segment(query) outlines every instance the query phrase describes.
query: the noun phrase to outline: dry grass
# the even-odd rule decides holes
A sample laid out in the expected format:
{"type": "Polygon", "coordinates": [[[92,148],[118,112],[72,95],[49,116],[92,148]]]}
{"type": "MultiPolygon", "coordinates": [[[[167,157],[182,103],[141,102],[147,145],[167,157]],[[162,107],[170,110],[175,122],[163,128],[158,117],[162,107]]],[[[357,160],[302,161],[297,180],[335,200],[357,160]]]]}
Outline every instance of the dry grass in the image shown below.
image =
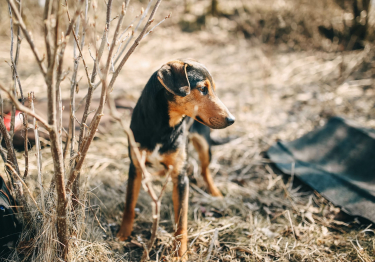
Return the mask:
{"type": "MultiPolygon", "coordinates": [[[[236,37],[226,34],[224,29],[215,32],[214,27],[191,33],[179,32],[176,23],[183,11],[174,1],[166,1],[160,12],[161,18],[174,9],[172,20],[156,30],[151,41],[146,41],[129,61],[114,91],[115,95],[124,95],[135,102],[149,76],[164,62],[177,57],[191,57],[199,60],[206,65],[214,77],[218,87],[218,94],[237,119],[236,124],[225,130],[214,130],[213,136],[237,135],[237,139],[225,145],[214,148],[211,169],[218,187],[226,196],[221,201],[206,194],[203,181],[199,174],[199,162],[194,152],[190,147],[189,170],[191,184],[189,202],[189,261],[375,261],[375,242],[374,231],[368,222],[350,218],[343,222],[338,220],[339,209],[293,178],[276,175],[262,153],[278,139],[291,140],[296,138],[318,126],[323,125],[329,116],[338,115],[353,119],[365,126],[375,128],[374,52],[369,48],[363,51],[349,52],[327,52],[323,51],[287,52],[281,47],[252,43],[241,36],[236,37]]],[[[125,242],[118,242],[115,238],[121,218],[124,205],[126,182],[129,162],[126,137],[116,123],[108,134],[98,136],[89,151],[81,182],[85,191],[81,200],[86,205],[85,212],[81,215],[77,235],[72,241],[69,257],[71,261],[139,261],[143,251],[142,243],[147,241],[152,222],[150,199],[142,190],[137,206],[137,214],[132,238],[125,242]]],[[[173,209],[170,184],[162,203],[160,230],[150,259],[160,261],[169,261],[173,253],[173,209]]],[[[31,261],[53,261],[57,238],[50,231],[55,221],[48,221],[36,232],[24,232],[24,239],[30,233],[39,237],[23,245],[23,254],[12,257],[19,262],[27,252],[33,252],[31,261]],[[39,253],[27,247],[39,245],[39,253]]],[[[39,77],[35,71],[24,66],[23,85],[32,90],[45,90],[39,77]]],[[[44,186],[48,187],[53,167],[49,148],[42,149],[44,186]]],[[[38,197],[34,148],[30,154],[30,174],[26,182],[38,197]]],[[[0,80],[9,81],[7,77],[8,67],[3,62],[0,66],[0,80]]],[[[155,190],[160,190],[164,182],[155,177],[155,190]]],[[[26,61],[32,58],[25,47],[22,51],[26,61]]],[[[5,59],[8,55],[7,50],[0,50],[0,57],[5,59]]],[[[46,95],[41,91],[35,94],[40,98],[46,95]]]]}

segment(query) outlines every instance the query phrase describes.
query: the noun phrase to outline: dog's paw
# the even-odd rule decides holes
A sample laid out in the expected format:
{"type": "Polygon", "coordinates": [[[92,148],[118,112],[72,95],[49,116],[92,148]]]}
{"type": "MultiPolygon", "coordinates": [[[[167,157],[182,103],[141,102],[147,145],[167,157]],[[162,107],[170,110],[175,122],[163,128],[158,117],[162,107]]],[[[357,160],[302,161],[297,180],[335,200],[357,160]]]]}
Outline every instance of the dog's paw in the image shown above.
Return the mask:
{"type": "Polygon", "coordinates": [[[119,231],[116,236],[119,242],[120,241],[126,241],[124,240],[128,239],[129,236],[130,235],[123,232],[119,231]]]}
{"type": "Polygon", "coordinates": [[[221,199],[224,198],[222,194],[219,190],[212,190],[211,193],[212,196],[216,197],[221,199]]]}

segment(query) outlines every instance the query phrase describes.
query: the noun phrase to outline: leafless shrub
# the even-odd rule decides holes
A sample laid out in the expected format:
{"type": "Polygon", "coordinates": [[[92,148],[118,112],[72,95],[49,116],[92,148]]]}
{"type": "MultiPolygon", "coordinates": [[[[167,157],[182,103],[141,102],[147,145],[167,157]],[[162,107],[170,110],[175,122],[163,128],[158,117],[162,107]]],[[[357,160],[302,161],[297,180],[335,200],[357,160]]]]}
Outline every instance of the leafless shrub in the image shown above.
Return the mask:
{"type": "MultiPolygon", "coordinates": [[[[70,246],[79,246],[76,240],[79,232],[77,220],[86,206],[84,196],[80,196],[78,180],[88,151],[95,136],[102,117],[104,108],[117,77],[126,62],[145,36],[152,32],[149,28],[153,21],[161,0],[157,0],[154,5],[152,0],[144,13],[143,9],[137,28],[132,33],[127,43],[119,55],[117,46],[124,41],[121,31],[124,18],[130,1],[125,0],[117,17],[111,18],[112,0],[108,0],[107,5],[106,19],[103,23],[102,36],[98,48],[95,37],[96,31],[102,26],[98,20],[91,25],[88,18],[88,11],[97,12],[97,1],[79,0],[70,7],[67,0],[52,1],[46,0],[43,15],[45,49],[40,51],[24,21],[22,14],[22,1],[8,0],[11,36],[10,57],[13,84],[10,90],[0,83],[0,89],[5,92],[13,104],[10,132],[5,126],[3,113],[0,120],[0,130],[6,146],[7,156],[2,157],[7,161],[6,167],[18,202],[22,207],[22,219],[26,227],[21,238],[18,250],[13,256],[18,259],[25,258],[38,261],[75,260],[70,254],[76,254],[76,251],[70,251],[70,246]],[[34,56],[47,88],[48,109],[47,120],[35,113],[33,105],[34,95],[29,93],[28,100],[30,108],[26,106],[20,79],[18,75],[17,66],[19,58],[20,43],[22,39],[26,40],[34,56]],[[27,134],[29,126],[27,122],[28,115],[34,119],[33,125],[36,141],[38,180],[40,188],[40,203],[37,203],[23,179],[28,175],[28,147],[27,134]],[[64,130],[62,121],[61,84],[67,74],[63,70],[63,65],[67,63],[64,55],[71,36],[73,37],[74,63],[71,79],[69,130],[64,130]],[[38,128],[40,124],[49,134],[50,151],[53,159],[53,178],[46,196],[42,185],[43,179],[41,171],[42,161],[40,150],[38,128]],[[25,171],[22,177],[12,142],[15,129],[15,119],[16,109],[22,112],[25,134],[25,171]],[[82,62],[87,80],[88,89],[86,97],[84,114],[80,122],[75,115],[75,95],[78,90],[78,81],[77,74],[80,62],[82,62]],[[87,47],[87,42],[95,47],[94,66],[90,73],[82,50],[87,47]],[[100,102],[98,108],[91,108],[91,102],[94,90],[101,86],[100,102]],[[127,45],[136,33],[145,18],[146,22],[131,46],[127,50],[127,45]],[[17,45],[15,55],[13,50],[14,24],[17,24],[17,45]],[[110,41],[111,22],[116,18],[117,22],[110,41]],[[38,210],[28,206],[28,195],[38,210]],[[87,122],[89,113],[96,113],[91,122],[87,122]],[[79,135],[75,133],[76,122],[80,127],[79,135]],[[85,39],[87,33],[94,37],[85,39]],[[68,133],[65,142],[63,132],[68,133]],[[95,84],[96,76],[101,79],[95,84]],[[56,202],[54,198],[55,192],[57,196],[56,202]],[[152,10],[148,16],[148,9],[152,10]],[[26,189],[28,194],[23,194],[26,189]],[[67,21],[65,29],[64,21],[67,21]],[[119,66],[115,65],[118,60],[119,66]],[[74,13],[70,14],[72,8],[74,13]]],[[[151,249],[155,239],[161,195],[157,198],[150,184],[146,182],[144,187],[148,188],[155,204],[155,228],[147,250],[151,249]]],[[[132,136],[130,129],[126,129],[128,136],[132,136]]],[[[143,161],[138,150],[134,147],[139,156],[139,160],[143,161]]],[[[145,177],[148,170],[144,169],[145,177]]]]}

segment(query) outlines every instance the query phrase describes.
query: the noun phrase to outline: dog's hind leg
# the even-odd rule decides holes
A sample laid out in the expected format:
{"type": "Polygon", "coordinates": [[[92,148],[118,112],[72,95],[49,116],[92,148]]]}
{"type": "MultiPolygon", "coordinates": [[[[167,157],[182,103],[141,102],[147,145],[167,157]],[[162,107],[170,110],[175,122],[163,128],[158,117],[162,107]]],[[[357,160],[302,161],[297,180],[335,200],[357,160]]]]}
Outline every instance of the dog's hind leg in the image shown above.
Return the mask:
{"type": "Polygon", "coordinates": [[[209,145],[203,136],[202,136],[198,134],[194,133],[190,135],[190,139],[193,144],[194,147],[198,153],[201,164],[201,172],[204,179],[207,185],[208,190],[211,195],[218,197],[223,197],[221,193],[214,183],[209,169],[210,157],[210,150],[209,145]]]}
{"type": "Polygon", "coordinates": [[[137,201],[141,185],[142,178],[142,174],[131,162],[129,169],[129,175],[126,194],[126,200],[121,227],[117,235],[120,241],[126,240],[130,235],[132,231],[135,214],[135,208],[137,201]]]}

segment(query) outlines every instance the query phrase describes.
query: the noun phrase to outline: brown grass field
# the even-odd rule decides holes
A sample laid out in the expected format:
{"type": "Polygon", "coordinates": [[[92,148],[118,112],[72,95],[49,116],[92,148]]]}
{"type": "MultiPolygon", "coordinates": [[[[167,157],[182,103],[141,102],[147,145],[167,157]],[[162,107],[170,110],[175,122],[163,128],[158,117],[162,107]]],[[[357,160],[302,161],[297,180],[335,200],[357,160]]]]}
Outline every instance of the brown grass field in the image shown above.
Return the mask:
{"type": "MultiPolygon", "coordinates": [[[[123,97],[135,102],[151,74],[167,61],[184,57],[195,58],[207,66],[216,81],[218,95],[236,118],[236,124],[224,130],[213,130],[212,135],[219,137],[233,135],[238,137],[227,144],[214,147],[211,168],[215,182],[224,195],[224,199],[216,199],[208,194],[200,174],[198,157],[191,146],[189,150],[189,174],[190,180],[189,203],[189,261],[348,261],[369,262],[375,260],[375,232],[370,222],[343,215],[340,209],[294,178],[278,174],[263,153],[277,140],[293,140],[325,123],[330,116],[336,115],[352,119],[364,126],[375,128],[375,87],[373,78],[375,74],[375,55],[372,43],[367,43],[364,50],[342,51],[338,43],[332,43],[318,34],[316,26],[330,22],[339,29],[343,11],[329,0],[315,1],[282,0],[276,1],[239,0],[219,1],[219,6],[223,13],[236,15],[206,16],[203,25],[195,22],[209,7],[211,1],[191,0],[188,14],[184,11],[183,1],[170,0],[162,2],[156,20],[160,20],[171,12],[173,16],[153,31],[139,47],[126,64],[113,91],[114,96],[123,97]],[[253,26],[254,36],[247,38],[243,25],[253,26]],[[257,19],[263,19],[266,25],[263,30],[253,25],[257,19]]],[[[143,251],[143,245],[150,237],[152,207],[150,197],[142,190],[138,201],[135,224],[131,239],[121,243],[115,238],[123,212],[129,162],[126,136],[119,125],[114,123],[111,129],[98,135],[89,152],[81,179],[83,195],[82,202],[86,204],[84,215],[80,217],[78,235],[71,240],[70,261],[139,261],[143,251]]],[[[162,200],[161,219],[156,242],[150,255],[151,261],[172,261],[174,225],[171,182],[170,182],[162,200]]],[[[34,62],[26,40],[22,45],[22,53],[19,69],[25,92],[34,91],[38,100],[46,97],[44,82],[34,62]]],[[[0,28],[0,81],[8,86],[11,82],[9,65],[3,61],[9,59],[9,26],[5,10],[1,10],[0,28]]],[[[38,237],[38,241],[46,241],[44,251],[32,255],[25,261],[53,261],[54,257],[48,242],[55,237],[47,226],[38,237]]],[[[53,170],[50,148],[46,146],[42,149],[43,161],[43,185],[48,188],[53,170]]],[[[30,173],[26,182],[38,198],[35,152],[33,148],[30,153],[30,173]]],[[[134,2],[128,21],[149,1],[134,2]]],[[[154,177],[155,190],[160,191],[164,182],[164,178],[154,177]]],[[[35,25],[34,37],[39,45],[44,45],[37,32],[41,25],[35,25]]],[[[69,81],[65,80],[63,88],[64,99],[69,97],[69,81]]],[[[86,87],[83,79],[77,101],[84,96],[86,87]]],[[[15,252],[8,261],[22,261],[23,257],[15,252]]],[[[38,12],[35,6],[24,12],[38,12]]],[[[125,114],[124,119],[129,122],[130,114],[125,114]]],[[[80,67],[79,75],[84,77],[84,71],[80,67]]],[[[72,56],[72,50],[68,49],[67,56],[72,56]]],[[[23,152],[18,152],[17,157],[21,159],[23,152]]],[[[89,58],[87,48],[83,51],[89,58]]],[[[22,160],[19,168],[24,168],[22,160]]],[[[104,1],[98,1],[100,7],[104,1]]],[[[120,1],[114,1],[119,7],[120,1]]]]}

